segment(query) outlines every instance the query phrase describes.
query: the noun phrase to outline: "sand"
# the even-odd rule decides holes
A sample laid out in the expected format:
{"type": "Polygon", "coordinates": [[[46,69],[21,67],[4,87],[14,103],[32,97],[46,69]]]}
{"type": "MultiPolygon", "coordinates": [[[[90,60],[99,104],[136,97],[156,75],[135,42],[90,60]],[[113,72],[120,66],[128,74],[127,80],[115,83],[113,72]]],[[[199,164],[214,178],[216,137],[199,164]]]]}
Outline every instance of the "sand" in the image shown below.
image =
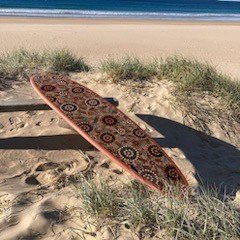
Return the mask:
{"type": "Polygon", "coordinates": [[[0,18],[0,52],[9,51],[20,48],[40,50],[58,48],[68,48],[78,55],[85,57],[90,63],[96,63],[100,60],[107,57],[119,57],[127,54],[134,55],[144,58],[161,57],[166,57],[174,54],[197,58],[198,60],[207,61],[211,63],[225,73],[240,79],[240,70],[239,66],[240,58],[240,46],[239,42],[240,36],[240,25],[236,23],[199,23],[148,21],[124,20],[62,19],[46,19],[18,18],[14,19],[4,18],[0,18]]]}
{"type": "MultiPolygon", "coordinates": [[[[79,210],[81,205],[74,188],[71,184],[71,180],[80,173],[85,174],[92,174],[93,178],[98,180],[106,179],[124,185],[132,180],[132,177],[91,146],[52,111],[0,113],[0,240],[31,239],[93,239],[110,240],[114,239],[125,240],[138,240],[138,236],[122,226],[119,230],[117,239],[107,226],[99,227],[89,224],[90,220],[82,217],[79,210]]],[[[237,52],[240,47],[237,43],[240,30],[239,25],[215,24],[199,24],[146,22],[138,23],[133,21],[122,24],[115,20],[111,25],[105,21],[69,20],[64,23],[60,20],[49,21],[36,19],[28,23],[23,19],[16,24],[16,20],[1,19],[0,30],[1,50],[11,50],[20,46],[32,49],[46,49],[58,47],[68,47],[78,54],[95,63],[109,54],[113,56],[131,52],[144,57],[163,56],[174,53],[180,53],[184,55],[190,55],[212,61],[225,72],[235,76],[240,74],[239,70],[236,66],[239,59],[237,52]]],[[[89,87],[104,97],[114,97],[118,99],[120,104],[119,108],[127,114],[160,143],[167,153],[171,156],[187,178],[191,186],[196,186],[200,180],[211,185],[226,187],[228,191],[234,198],[236,191],[239,200],[238,186],[240,182],[239,167],[240,151],[240,136],[229,129],[224,119],[225,125],[220,123],[217,119],[208,124],[211,134],[203,134],[191,125],[182,109],[172,104],[171,85],[168,81],[153,81],[144,86],[135,86],[129,83],[124,86],[104,81],[104,76],[97,73],[81,73],[70,75],[73,79],[89,87]]],[[[27,81],[0,92],[0,100],[39,98],[27,81]]],[[[217,99],[206,99],[202,101],[217,102],[217,99]]],[[[235,129],[240,129],[238,124],[235,129]]]]}

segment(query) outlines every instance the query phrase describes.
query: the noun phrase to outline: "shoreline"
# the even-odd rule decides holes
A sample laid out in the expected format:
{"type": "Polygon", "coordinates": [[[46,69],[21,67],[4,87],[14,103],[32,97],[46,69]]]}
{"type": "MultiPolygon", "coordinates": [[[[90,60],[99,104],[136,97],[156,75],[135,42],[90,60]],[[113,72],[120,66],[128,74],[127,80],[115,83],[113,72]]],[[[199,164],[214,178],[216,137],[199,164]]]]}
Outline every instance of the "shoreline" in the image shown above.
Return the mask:
{"type": "Polygon", "coordinates": [[[142,24],[147,25],[151,24],[158,25],[221,25],[240,26],[240,22],[238,21],[214,21],[208,20],[204,21],[196,20],[174,20],[150,19],[124,18],[86,18],[88,17],[77,18],[71,17],[73,18],[65,17],[67,18],[61,17],[52,18],[48,17],[24,17],[18,16],[20,17],[14,16],[15,17],[5,16],[0,16],[0,24],[3,23],[28,23],[32,24],[36,23],[63,24],[127,24],[125,25],[134,24],[142,24]]]}

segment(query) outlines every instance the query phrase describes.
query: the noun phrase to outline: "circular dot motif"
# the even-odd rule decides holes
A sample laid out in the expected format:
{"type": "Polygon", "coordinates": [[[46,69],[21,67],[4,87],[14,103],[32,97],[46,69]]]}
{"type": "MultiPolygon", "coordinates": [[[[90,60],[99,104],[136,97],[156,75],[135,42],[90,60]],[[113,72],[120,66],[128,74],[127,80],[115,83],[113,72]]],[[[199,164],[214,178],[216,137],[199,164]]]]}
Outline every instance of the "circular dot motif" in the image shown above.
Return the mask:
{"type": "Polygon", "coordinates": [[[113,135],[109,133],[103,133],[100,135],[100,139],[105,143],[111,143],[115,141],[115,139],[114,135],[113,135]]]}
{"type": "Polygon", "coordinates": [[[91,99],[86,100],[86,104],[90,106],[95,107],[99,105],[100,104],[100,100],[99,100],[95,98],[91,98],[91,99]]]}
{"type": "Polygon", "coordinates": [[[146,138],[146,134],[142,129],[138,128],[139,129],[134,129],[133,132],[134,135],[140,138],[146,138]]]}
{"type": "Polygon", "coordinates": [[[78,108],[79,107],[75,104],[71,103],[66,103],[62,105],[61,104],[61,109],[66,112],[73,112],[77,110],[78,108]]]}
{"type": "Polygon", "coordinates": [[[40,88],[44,91],[48,91],[46,92],[52,91],[56,88],[52,85],[44,85],[40,88]]]}
{"type": "Polygon", "coordinates": [[[125,146],[121,148],[120,148],[118,152],[121,158],[122,158],[127,161],[131,162],[137,159],[139,154],[138,153],[136,149],[130,146],[125,146]]]}
{"type": "Polygon", "coordinates": [[[72,90],[73,93],[83,93],[85,91],[83,87],[74,87],[72,90]]]}
{"type": "Polygon", "coordinates": [[[92,131],[93,129],[93,128],[90,124],[84,123],[79,123],[78,126],[83,130],[88,133],[92,131]]]}
{"type": "Polygon", "coordinates": [[[153,170],[148,169],[144,169],[140,171],[139,170],[139,174],[144,178],[153,183],[158,184],[159,180],[157,174],[152,171],[153,170]]]}
{"type": "Polygon", "coordinates": [[[102,119],[102,122],[107,125],[112,126],[116,125],[117,123],[117,119],[115,117],[108,115],[106,117],[105,115],[102,119]]]}
{"type": "Polygon", "coordinates": [[[167,176],[168,180],[169,179],[174,181],[182,179],[181,178],[177,170],[174,166],[167,166],[164,171],[166,176],[167,176]]]}
{"type": "Polygon", "coordinates": [[[156,157],[162,157],[163,155],[163,153],[161,149],[156,145],[150,145],[148,148],[149,153],[153,156],[156,157]]]}

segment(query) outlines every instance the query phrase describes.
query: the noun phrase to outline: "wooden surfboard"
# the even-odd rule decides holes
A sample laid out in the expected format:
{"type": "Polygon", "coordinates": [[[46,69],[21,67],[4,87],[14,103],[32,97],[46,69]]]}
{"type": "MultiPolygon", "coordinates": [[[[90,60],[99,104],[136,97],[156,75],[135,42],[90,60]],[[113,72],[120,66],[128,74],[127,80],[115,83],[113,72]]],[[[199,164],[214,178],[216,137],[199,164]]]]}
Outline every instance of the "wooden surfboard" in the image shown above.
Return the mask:
{"type": "Polygon", "coordinates": [[[63,75],[50,74],[39,76],[32,76],[30,80],[33,87],[43,100],[65,120],[70,125],[91,144],[128,172],[134,177],[143,183],[154,189],[161,190],[166,181],[175,184],[179,183],[183,185],[188,186],[187,180],[173,161],[155,141],[133,121],[113,105],[103,98],[91,90],[84,86],[71,80],[63,75]]]}

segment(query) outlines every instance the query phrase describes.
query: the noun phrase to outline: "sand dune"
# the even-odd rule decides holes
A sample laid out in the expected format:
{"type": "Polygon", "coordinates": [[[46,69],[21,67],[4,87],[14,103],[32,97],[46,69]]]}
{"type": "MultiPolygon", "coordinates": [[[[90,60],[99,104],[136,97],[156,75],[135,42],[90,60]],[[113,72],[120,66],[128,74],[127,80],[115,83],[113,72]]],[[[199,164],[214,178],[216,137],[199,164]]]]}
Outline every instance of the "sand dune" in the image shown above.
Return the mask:
{"type": "MultiPolygon", "coordinates": [[[[110,179],[125,184],[132,178],[103,155],[95,150],[52,111],[30,112],[1,113],[0,146],[0,155],[1,171],[0,178],[1,206],[7,210],[2,214],[0,224],[0,239],[10,240],[17,239],[73,239],[73,237],[79,237],[76,232],[87,239],[114,239],[110,230],[106,227],[98,229],[88,225],[87,219],[82,220],[78,210],[80,203],[73,188],[69,183],[79,173],[91,173],[97,179],[110,179]]],[[[134,86],[130,90],[128,86],[117,85],[100,81],[98,75],[91,74],[73,74],[73,78],[89,87],[105,97],[112,96],[116,97],[120,103],[119,108],[125,112],[154,137],[174,160],[186,176],[192,186],[196,185],[200,180],[205,183],[226,186],[229,192],[236,192],[240,179],[238,171],[240,153],[238,149],[240,140],[238,135],[229,135],[217,124],[210,126],[214,132],[210,137],[184,124],[184,117],[181,110],[176,110],[170,103],[171,96],[169,91],[170,87],[167,82],[160,84],[156,82],[150,83],[143,88],[134,86]]],[[[14,97],[23,98],[37,98],[29,83],[24,83],[16,87],[0,93],[1,98],[10,99],[14,97]]],[[[140,239],[125,228],[119,230],[121,234],[118,239],[140,239]]]]}

